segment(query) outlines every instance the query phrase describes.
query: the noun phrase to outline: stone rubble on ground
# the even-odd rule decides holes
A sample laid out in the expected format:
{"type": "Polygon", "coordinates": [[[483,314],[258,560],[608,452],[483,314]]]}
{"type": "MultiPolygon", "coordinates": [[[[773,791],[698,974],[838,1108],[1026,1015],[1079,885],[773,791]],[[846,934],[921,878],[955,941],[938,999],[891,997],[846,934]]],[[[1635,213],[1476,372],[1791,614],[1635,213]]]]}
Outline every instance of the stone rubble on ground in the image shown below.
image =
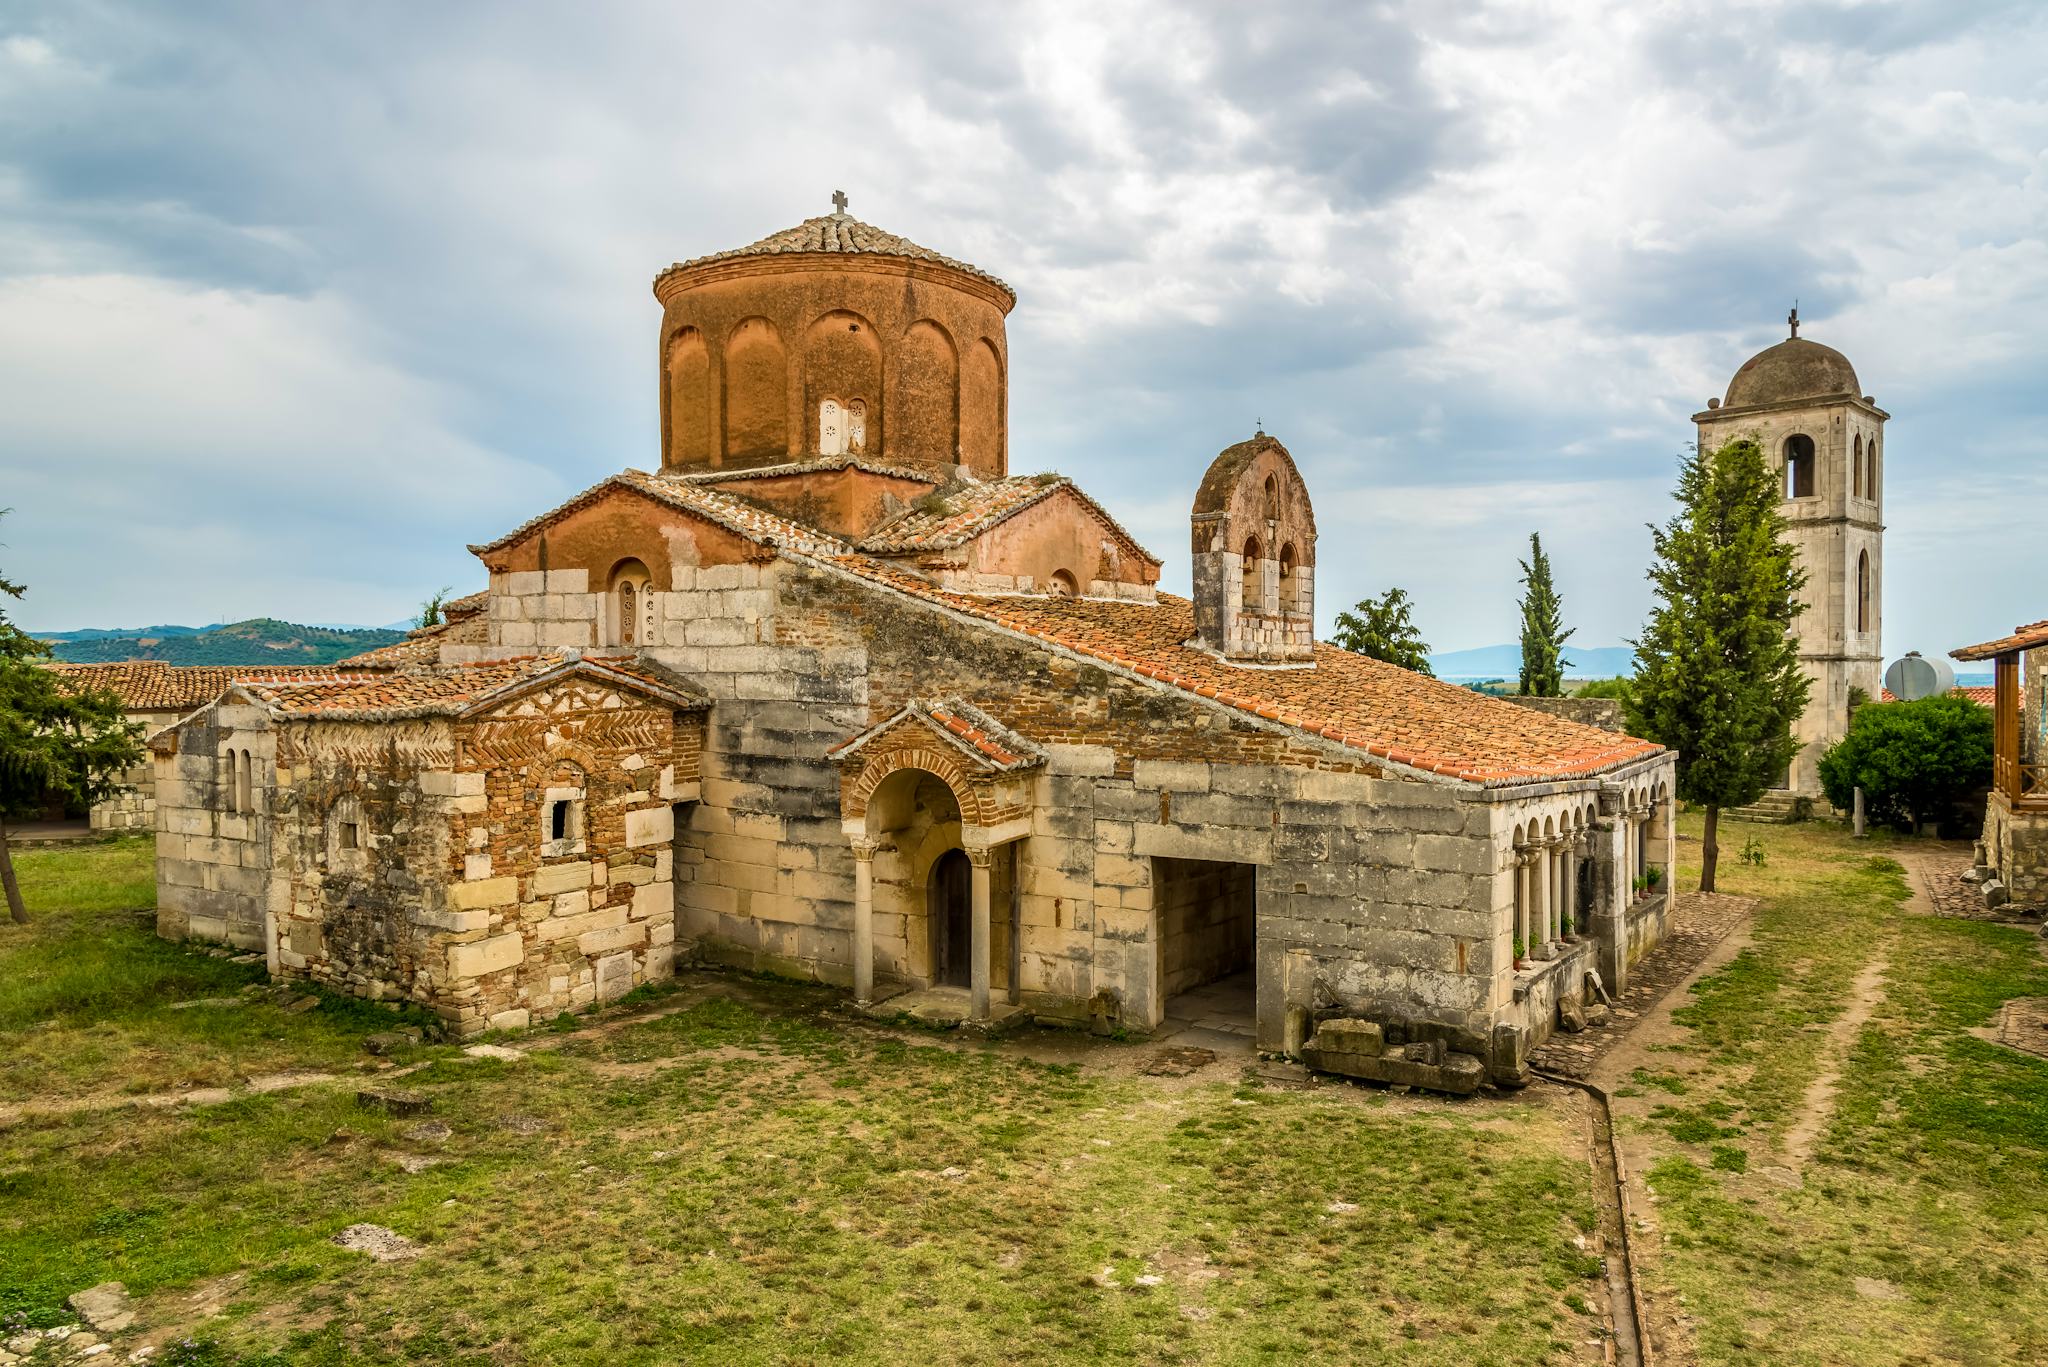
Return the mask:
{"type": "Polygon", "coordinates": [[[359,1223],[347,1227],[332,1237],[332,1242],[346,1249],[363,1253],[378,1262],[393,1262],[417,1257],[422,1250],[415,1242],[386,1227],[368,1223],[359,1223]]]}
{"type": "Polygon", "coordinates": [[[522,1050],[494,1044],[479,1044],[467,1047],[462,1051],[468,1057],[500,1060],[508,1062],[522,1060],[526,1056],[522,1050]]]}

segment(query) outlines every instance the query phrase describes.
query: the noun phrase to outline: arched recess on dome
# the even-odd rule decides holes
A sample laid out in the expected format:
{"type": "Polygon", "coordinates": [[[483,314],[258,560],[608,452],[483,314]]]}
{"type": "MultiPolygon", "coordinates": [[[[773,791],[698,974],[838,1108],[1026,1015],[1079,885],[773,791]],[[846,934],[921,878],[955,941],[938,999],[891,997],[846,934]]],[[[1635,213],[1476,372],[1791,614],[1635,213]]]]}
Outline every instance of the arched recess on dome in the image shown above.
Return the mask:
{"type": "Polygon", "coordinates": [[[667,435],[667,464],[708,464],[713,458],[710,417],[711,405],[709,352],[701,331],[685,325],[670,339],[664,360],[664,407],[667,435]]]}
{"type": "Polygon", "coordinates": [[[893,369],[896,398],[890,453],[893,459],[943,466],[961,461],[960,424],[961,383],[959,354],[950,333],[932,319],[920,319],[909,327],[898,346],[893,369]]]}
{"type": "Polygon", "coordinates": [[[728,336],[724,349],[723,454],[727,463],[780,459],[788,454],[788,353],[780,332],[769,319],[756,316],[741,320],[728,336]]]}
{"type": "Polygon", "coordinates": [[[869,424],[875,424],[881,408],[883,358],[878,334],[868,318],[848,310],[834,310],[819,317],[805,331],[803,350],[805,452],[839,454],[858,449],[877,449],[882,435],[868,425],[859,443],[838,435],[828,440],[822,419],[828,404],[836,404],[843,413],[865,412],[869,424]]]}
{"type": "Polygon", "coordinates": [[[985,336],[967,347],[960,366],[959,439],[960,462],[986,478],[1006,475],[1006,381],[1001,360],[993,344],[985,336]]]}

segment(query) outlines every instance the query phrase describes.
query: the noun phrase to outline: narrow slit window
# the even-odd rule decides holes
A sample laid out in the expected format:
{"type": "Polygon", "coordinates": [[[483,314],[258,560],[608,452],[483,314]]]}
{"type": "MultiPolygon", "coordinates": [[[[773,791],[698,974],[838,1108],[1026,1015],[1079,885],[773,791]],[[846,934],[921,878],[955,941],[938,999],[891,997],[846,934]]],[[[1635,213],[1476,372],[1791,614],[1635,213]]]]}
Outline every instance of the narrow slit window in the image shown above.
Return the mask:
{"type": "Polygon", "coordinates": [[[358,822],[341,822],[338,829],[338,844],[343,851],[353,851],[360,848],[360,834],[358,822]]]}

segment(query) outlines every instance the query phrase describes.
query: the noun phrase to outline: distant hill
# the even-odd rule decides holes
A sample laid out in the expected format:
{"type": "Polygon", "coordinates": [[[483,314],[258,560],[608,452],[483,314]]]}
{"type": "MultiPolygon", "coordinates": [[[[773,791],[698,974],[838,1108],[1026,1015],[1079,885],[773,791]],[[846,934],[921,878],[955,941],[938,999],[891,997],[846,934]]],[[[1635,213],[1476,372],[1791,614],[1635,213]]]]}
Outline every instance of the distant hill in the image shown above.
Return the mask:
{"type": "Polygon", "coordinates": [[[322,628],[264,618],[203,628],[155,627],[115,634],[98,629],[46,634],[41,638],[52,643],[56,659],[77,663],[98,663],[137,659],[159,660],[178,665],[322,665],[404,639],[405,633],[397,630],[322,628]]]}
{"type": "MultiPolygon", "coordinates": [[[[1433,653],[1428,658],[1438,677],[1450,680],[1518,679],[1521,665],[1520,647],[1518,642],[1463,650],[1433,653]]],[[[1581,648],[1567,643],[1564,653],[1569,664],[1565,671],[1567,677],[1589,679],[1634,674],[1633,650],[1625,646],[1581,648]]]]}

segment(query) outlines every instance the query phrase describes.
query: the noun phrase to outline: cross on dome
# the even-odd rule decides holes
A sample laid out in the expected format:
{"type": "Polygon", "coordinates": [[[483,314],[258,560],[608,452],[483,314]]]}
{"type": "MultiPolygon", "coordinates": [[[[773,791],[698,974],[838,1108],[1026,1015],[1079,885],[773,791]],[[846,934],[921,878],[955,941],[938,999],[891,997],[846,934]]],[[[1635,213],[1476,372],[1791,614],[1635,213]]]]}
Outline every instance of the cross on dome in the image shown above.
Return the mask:
{"type": "Polygon", "coordinates": [[[1796,301],[1787,318],[1790,329],[1790,338],[1797,338],[1799,327],[1798,307],[1796,301]]]}
{"type": "Polygon", "coordinates": [[[834,206],[835,213],[844,214],[848,207],[848,198],[842,190],[835,190],[832,194],[831,199],[834,206]]]}

